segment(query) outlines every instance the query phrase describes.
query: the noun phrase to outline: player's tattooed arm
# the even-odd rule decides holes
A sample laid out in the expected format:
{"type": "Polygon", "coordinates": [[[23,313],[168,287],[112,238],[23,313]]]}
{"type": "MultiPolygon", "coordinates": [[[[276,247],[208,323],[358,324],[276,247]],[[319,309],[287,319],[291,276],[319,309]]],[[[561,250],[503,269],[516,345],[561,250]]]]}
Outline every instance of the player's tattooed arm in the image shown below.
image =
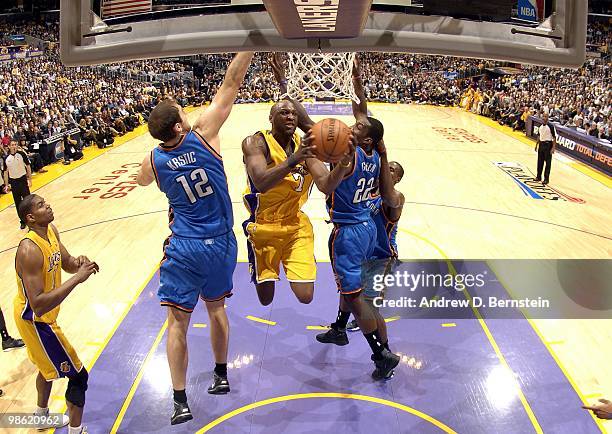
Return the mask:
{"type": "Polygon", "coordinates": [[[242,143],[242,147],[247,173],[249,177],[259,192],[264,193],[276,185],[295,168],[295,166],[306,159],[314,156],[314,146],[309,143],[302,143],[297,151],[289,156],[285,161],[271,168],[267,168],[266,148],[265,139],[259,134],[245,138],[242,143]]]}

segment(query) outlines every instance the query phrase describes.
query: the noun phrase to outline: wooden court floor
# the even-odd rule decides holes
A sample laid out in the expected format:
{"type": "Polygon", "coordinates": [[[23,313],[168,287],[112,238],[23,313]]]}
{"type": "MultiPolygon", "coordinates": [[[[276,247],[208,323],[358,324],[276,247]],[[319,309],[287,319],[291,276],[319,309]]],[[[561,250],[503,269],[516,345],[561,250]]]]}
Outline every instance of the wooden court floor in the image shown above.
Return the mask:
{"type": "MultiPolygon", "coordinates": [[[[383,121],[389,157],[402,163],[406,173],[399,186],[407,201],[400,223],[398,242],[401,258],[420,259],[556,259],[612,259],[612,181],[556,153],[550,182],[561,200],[535,199],[494,163],[506,163],[535,173],[536,155],[529,141],[484,119],[458,109],[416,105],[370,104],[372,115],[383,121]]],[[[146,132],[77,167],[55,173],[48,183],[35,191],[52,205],[63,243],[72,254],[85,254],[99,263],[101,272],[76,289],[63,304],[59,322],[87,367],[92,366],[142,288],[149,280],[161,258],[162,243],[168,234],[166,198],[154,187],[136,187],[134,180],[140,162],[155,144],[146,132]]],[[[612,319],[602,320],[535,320],[531,322],[581,396],[589,402],[612,394],[612,319]]],[[[246,260],[245,240],[239,224],[248,216],[240,198],[246,182],[240,147],[243,137],[268,127],[269,104],[236,106],[221,133],[223,155],[232,200],[241,262],[246,260]]],[[[0,386],[6,394],[0,400],[0,412],[31,412],[35,404],[35,371],[23,350],[0,354],[0,386]]],[[[16,247],[22,235],[14,207],[0,210],[0,304],[12,335],[17,336],[12,317],[12,301],[16,290],[14,260],[16,247]]],[[[314,224],[317,261],[328,262],[327,241],[329,230],[323,196],[316,190],[304,208],[314,224]]],[[[51,410],[64,410],[64,382],[56,382],[52,394],[51,410]]],[[[192,124],[201,109],[189,114],[192,124]]],[[[36,188],[44,175],[37,175],[36,188]]],[[[349,124],[352,118],[338,116],[349,124]]]]}

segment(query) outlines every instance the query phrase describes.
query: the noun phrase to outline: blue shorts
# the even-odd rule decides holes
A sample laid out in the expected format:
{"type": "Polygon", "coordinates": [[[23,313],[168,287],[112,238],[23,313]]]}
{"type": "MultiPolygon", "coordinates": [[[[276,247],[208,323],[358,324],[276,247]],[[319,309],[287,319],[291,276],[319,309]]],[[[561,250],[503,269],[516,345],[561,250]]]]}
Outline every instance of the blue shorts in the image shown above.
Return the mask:
{"type": "Polygon", "coordinates": [[[363,293],[365,298],[373,299],[377,297],[384,297],[384,285],[382,285],[385,276],[393,273],[398,263],[398,259],[392,256],[388,258],[378,258],[374,257],[369,259],[362,268],[363,280],[363,293]]]}
{"type": "Polygon", "coordinates": [[[363,289],[362,274],[362,264],[371,257],[376,242],[377,230],[373,221],[369,220],[361,223],[349,225],[335,225],[329,240],[329,245],[330,257],[339,293],[346,294],[358,293],[363,289]]]}
{"type": "Polygon", "coordinates": [[[209,239],[181,238],[172,235],[166,242],[164,249],[164,258],[161,263],[160,270],[160,284],[158,292],[158,296],[162,305],[171,306],[186,312],[192,312],[198,301],[198,297],[210,302],[219,300],[232,295],[233,284],[232,279],[237,260],[237,244],[234,233],[231,231],[223,235],[209,239]]]}

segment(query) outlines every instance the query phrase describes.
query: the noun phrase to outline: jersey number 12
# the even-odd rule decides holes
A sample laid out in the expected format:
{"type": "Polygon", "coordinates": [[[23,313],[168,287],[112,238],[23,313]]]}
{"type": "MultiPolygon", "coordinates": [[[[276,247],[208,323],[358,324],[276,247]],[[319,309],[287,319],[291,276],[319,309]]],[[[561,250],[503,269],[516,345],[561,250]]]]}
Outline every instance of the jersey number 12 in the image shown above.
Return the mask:
{"type": "Polygon", "coordinates": [[[185,174],[175,179],[177,182],[181,184],[187,196],[193,205],[196,201],[196,193],[199,198],[203,198],[214,193],[212,186],[208,185],[209,181],[206,171],[202,168],[199,168],[192,171],[189,176],[191,180],[195,182],[192,189],[185,174]]]}

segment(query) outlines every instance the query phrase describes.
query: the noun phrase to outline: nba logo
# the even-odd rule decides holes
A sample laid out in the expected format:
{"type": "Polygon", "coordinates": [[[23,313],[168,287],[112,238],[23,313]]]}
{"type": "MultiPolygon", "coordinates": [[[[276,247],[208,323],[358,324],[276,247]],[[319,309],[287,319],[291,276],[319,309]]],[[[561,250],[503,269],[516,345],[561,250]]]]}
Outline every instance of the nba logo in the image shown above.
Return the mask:
{"type": "Polygon", "coordinates": [[[60,364],[60,370],[62,373],[66,373],[70,372],[71,367],[70,366],[69,362],[65,361],[60,364]]]}
{"type": "Polygon", "coordinates": [[[518,18],[522,20],[533,22],[538,22],[538,0],[519,0],[518,5],[518,18]]]}

